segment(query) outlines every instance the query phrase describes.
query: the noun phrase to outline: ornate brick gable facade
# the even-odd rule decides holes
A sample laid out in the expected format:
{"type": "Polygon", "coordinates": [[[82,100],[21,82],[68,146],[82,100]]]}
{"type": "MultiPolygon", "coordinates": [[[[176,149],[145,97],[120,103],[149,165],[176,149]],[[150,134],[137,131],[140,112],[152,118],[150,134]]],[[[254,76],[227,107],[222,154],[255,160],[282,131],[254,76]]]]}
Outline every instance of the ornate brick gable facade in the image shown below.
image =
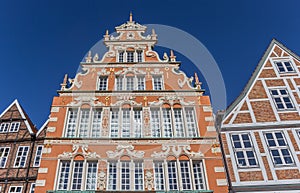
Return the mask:
{"type": "Polygon", "coordinates": [[[164,54],[162,60],[153,48],[158,38],[154,30],[149,35],[145,35],[146,27],[133,21],[131,15],[129,21],[116,28],[117,36],[108,35],[108,31],[104,36],[104,44],[109,48],[102,58],[96,53],[89,52],[85,59],[81,64],[82,71],[76,75],[74,79],[65,77],[57,96],[53,99],[41,165],[36,184],[36,192],[84,191],[88,192],[113,191],[133,191],[137,192],[152,191],[165,191],[226,192],[227,186],[220,148],[216,131],[209,96],[204,96],[197,75],[194,83],[192,78],[188,78],[185,73],[179,70],[180,62],[176,61],[176,57],[172,51],[170,55],[164,54]]]}

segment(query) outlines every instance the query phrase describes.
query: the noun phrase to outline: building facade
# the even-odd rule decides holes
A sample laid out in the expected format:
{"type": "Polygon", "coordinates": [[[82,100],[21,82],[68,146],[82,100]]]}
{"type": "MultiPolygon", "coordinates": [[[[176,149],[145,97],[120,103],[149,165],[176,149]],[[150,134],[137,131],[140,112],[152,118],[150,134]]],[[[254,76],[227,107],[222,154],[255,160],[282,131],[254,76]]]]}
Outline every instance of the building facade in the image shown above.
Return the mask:
{"type": "Polygon", "coordinates": [[[196,74],[194,82],[179,70],[180,62],[176,61],[176,57],[172,51],[170,55],[164,54],[163,59],[152,49],[157,41],[157,35],[153,29],[150,35],[144,35],[147,27],[134,22],[130,14],[130,20],[116,28],[117,36],[110,35],[107,31],[103,41],[108,50],[101,59],[97,53],[89,52],[81,66],[82,70],[72,79],[66,75],[57,96],[53,99],[41,164],[36,185],[36,192],[73,192],[134,191],[138,192],[149,191],[156,191],[211,192],[222,193],[227,191],[227,183],[224,168],[209,97],[205,95],[196,74]]]}
{"type": "Polygon", "coordinates": [[[299,107],[300,103],[300,75],[299,71],[300,67],[300,62],[299,57],[276,40],[272,41],[261,60],[241,95],[229,106],[225,113],[219,129],[222,140],[223,151],[227,167],[230,188],[232,192],[262,192],[267,193],[279,192],[283,193],[288,192],[300,192],[300,111],[299,107]]]}
{"type": "Polygon", "coordinates": [[[43,126],[38,132],[25,112],[16,99],[0,116],[0,193],[33,193],[40,163],[46,130],[43,126]]]}

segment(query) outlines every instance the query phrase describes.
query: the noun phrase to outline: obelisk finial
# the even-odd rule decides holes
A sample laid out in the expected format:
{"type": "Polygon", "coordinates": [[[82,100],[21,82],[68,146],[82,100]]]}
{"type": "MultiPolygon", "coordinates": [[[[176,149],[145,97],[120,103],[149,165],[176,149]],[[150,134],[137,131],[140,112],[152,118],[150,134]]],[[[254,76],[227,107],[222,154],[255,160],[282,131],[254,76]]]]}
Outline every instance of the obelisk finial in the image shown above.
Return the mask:
{"type": "Polygon", "coordinates": [[[130,12],[129,22],[132,22],[133,21],[132,12],[130,12]]]}

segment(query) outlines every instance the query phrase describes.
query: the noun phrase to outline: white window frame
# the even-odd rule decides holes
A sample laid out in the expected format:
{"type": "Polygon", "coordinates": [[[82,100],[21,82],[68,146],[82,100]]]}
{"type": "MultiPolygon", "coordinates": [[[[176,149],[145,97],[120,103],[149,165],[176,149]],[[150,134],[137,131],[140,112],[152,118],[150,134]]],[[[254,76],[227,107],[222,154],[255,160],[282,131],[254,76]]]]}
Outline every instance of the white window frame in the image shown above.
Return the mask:
{"type": "Polygon", "coordinates": [[[71,186],[70,190],[81,190],[83,189],[83,185],[84,179],[83,180],[84,172],[84,161],[73,161],[72,168],[73,166],[72,171],[71,186]],[[76,164],[81,164],[79,165],[76,164]],[[78,167],[75,167],[76,166],[78,167]]]}
{"type": "Polygon", "coordinates": [[[35,189],[35,183],[32,183],[30,187],[30,189],[29,193],[34,193],[35,189]]]}
{"type": "Polygon", "coordinates": [[[151,136],[156,138],[160,138],[162,136],[161,133],[161,113],[160,108],[156,108],[158,107],[154,108],[150,108],[150,114],[151,122],[150,120],[151,126],[151,136]],[[155,122],[154,120],[155,118],[155,122]]]}
{"type": "Polygon", "coordinates": [[[22,193],[23,187],[24,186],[10,186],[8,193],[22,193]],[[15,190],[11,190],[14,188],[15,188],[15,190]],[[18,192],[18,188],[20,188],[19,190],[18,192]]]}
{"type": "Polygon", "coordinates": [[[164,90],[164,85],[163,76],[161,75],[152,75],[152,80],[153,90],[164,90]],[[160,81],[160,89],[158,89],[158,85],[156,80],[155,82],[156,79],[160,81]]]}
{"type": "Polygon", "coordinates": [[[118,54],[118,62],[120,63],[124,62],[124,59],[125,53],[122,49],[122,51],[119,51],[118,54]],[[122,56],[122,57],[121,58],[121,56],[122,56]]]}
{"type": "Polygon", "coordinates": [[[12,122],[10,125],[9,133],[10,132],[18,132],[21,124],[20,122],[12,122]]]}
{"type": "Polygon", "coordinates": [[[185,122],[185,126],[186,136],[189,137],[199,137],[199,134],[198,123],[195,109],[194,107],[186,106],[182,108],[184,113],[185,122]],[[190,112],[192,113],[187,113],[190,112]]]}
{"type": "Polygon", "coordinates": [[[0,129],[0,133],[3,133],[8,132],[10,125],[10,123],[4,122],[2,124],[1,122],[0,129]]]}
{"type": "Polygon", "coordinates": [[[291,73],[296,73],[296,72],[293,62],[289,59],[285,59],[281,60],[274,60],[273,62],[276,68],[280,74],[291,73]],[[292,71],[289,70],[286,63],[290,63],[289,64],[292,69],[292,71]],[[280,63],[282,65],[283,71],[281,71],[278,65],[280,63]]]}
{"type": "Polygon", "coordinates": [[[144,90],[145,90],[145,75],[141,74],[131,75],[124,74],[126,75],[120,75],[116,76],[115,81],[115,90],[118,91],[132,91],[139,90],[137,91],[144,90]],[[143,85],[142,89],[139,85],[140,85],[141,82],[143,85]],[[129,83],[129,79],[132,79],[131,83],[130,81],[129,83]],[[130,82],[130,88],[128,87],[129,85],[130,82]],[[143,81],[140,81],[141,80],[143,81]]]}
{"type": "Polygon", "coordinates": [[[291,167],[295,166],[295,160],[291,151],[289,147],[289,145],[286,139],[286,137],[283,131],[266,131],[268,132],[264,132],[265,141],[268,148],[269,154],[275,167],[291,167]],[[289,158],[291,159],[292,163],[286,163],[285,157],[288,157],[288,156],[283,155],[283,151],[281,150],[285,150],[289,153],[289,158]],[[279,164],[275,163],[275,159],[273,154],[272,151],[277,151],[278,153],[277,157],[280,159],[281,163],[282,164],[279,164]],[[272,135],[273,140],[275,144],[275,146],[270,146],[270,144],[267,137],[267,133],[268,134],[272,135]],[[276,135],[276,133],[280,133],[283,138],[282,139],[285,144],[286,145],[281,145],[276,135]]]}
{"type": "Polygon", "coordinates": [[[77,135],[77,130],[78,114],[79,108],[69,108],[67,112],[67,116],[65,130],[65,137],[72,138],[76,137],[77,135]],[[70,119],[71,115],[73,117],[72,120],[72,122],[70,122],[71,118],[70,119]]]}
{"type": "Polygon", "coordinates": [[[127,63],[131,63],[135,62],[135,51],[126,51],[126,59],[127,63]],[[129,54],[127,53],[132,53],[132,57],[129,58],[129,54]],[[130,58],[130,62],[129,60],[130,58]]]}
{"type": "Polygon", "coordinates": [[[193,180],[192,180],[194,184],[194,189],[197,190],[205,190],[206,188],[205,172],[204,171],[203,161],[201,160],[192,160],[191,163],[192,161],[193,173],[192,171],[193,175],[193,180]],[[199,175],[199,171],[197,173],[197,170],[201,170],[200,171],[201,176],[199,175]],[[196,164],[199,164],[199,166],[195,167],[196,164]]]}
{"type": "Polygon", "coordinates": [[[25,167],[26,165],[28,154],[30,150],[29,146],[19,146],[18,148],[18,152],[17,150],[14,164],[14,168],[18,168],[25,167]],[[23,155],[25,151],[26,147],[27,149],[27,150],[25,154],[26,155],[23,155]],[[23,158],[24,160],[23,159],[24,163],[25,164],[21,165],[22,161],[23,158]],[[19,149],[23,148],[23,150],[22,151],[19,149]],[[21,153],[21,155],[17,155],[20,153],[21,153]]]}
{"type": "Polygon", "coordinates": [[[291,97],[291,96],[286,88],[272,88],[274,89],[270,89],[270,93],[277,110],[281,111],[290,110],[295,110],[295,106],[293,101],[291,97]],[[292,106],[292,108],[291,108],[287,106],[288,102],[284,100],[287,98],[292,106]],[[275,96],[272,92],[274,91],[275,92],[276,90],[277,94],[275,96]],[[279,105],[282,104],[283,108],[281,108],[277,105],[279,105]],[[285,93],[287,94],[282,94],[283,91],[287,92],[285,93]],[[278,101],[279,100],[281,101],[278,101]]]}
{"type": "Polygon", "coordinates": [[[108,87],[108,76],[99,76],[98,81],[98,90],[101,91],[107,91],[108,87]],[[105,87],[103,86],[104,84],[103,85],[102,81],[105,80],[105,87]]]}
{"type": "Polygon", "coordinates": [[[103,109],[101,108],[92,108],[92,114],[91,119],[92,117],[91,126],[91,132],[90,137],[95,138],[101,137],[102,135],[102,123],[103,113],[103,109]],[[98,121],[95,121],[96,120],[98,121]]]}
{"type": "Polygon", "coordinates": [[[251,137],[250,133],[232,133],[230,136],[231,141],[233,149],[235,156],[236,163],[239,169],[240,168],[254,168],[259,167],[259,166],[256,154],[251,137]],[[242,153],[243,157],[244,162],[245,160],[245,165],[241,165],[239,162],[240,159],[237,154],[239,153],[242,153]],[[249,159],[254,159],[256,164],[255,165],[251,165],[249,161],[249,159]],[[240,147],[235,147],[235,142],[239,143],[242,146],[240,147]],[[238,141],[234,141],[233,136],[238,136],[238,141]],[[253,157],[249,157],[248,152],[252,152],[253,153],[253,157]],[[243,137],[243,136],[247,136],[249,140],[249,141],[244,140],[243,137]],[[250,147],[246,147],[245,144],[246,143],[250,143],[250,147]]]}
{"type": "Polygon", "coordinates": [[[116,161],[109,161],[107,165],[107,190],[118,190],[118,162],[116,161]],[[110,168],[111,164],[113,168],[110,168]],[[111,169],[113,169],[112,171],[111,173],[111,169]],[[111,178],[112,177],[114,178],[111,178]]]}
{"type": "Polygon", "coordinates": [[[90,118],[91,120],[90,113],[91,112],[90,108],[81,108],[79,112],[80,112],[79,115],[78,132],[77,136],[81,138],[84,138],[89,137],[89,133],[90,127],[89,128],[90,122],[90,118]]]}
{"type": "Polygon", "coordinates": [[[162,191],[166,190],[166,183],[165,166],[165,162],[163,161],[154,161],[153,163],[154,179],[154,189],[158,191],[162,191]]]}
{"type": "Polygon", "coordinates": [[[59,163],[59,169],[57,181],[57,190],[69,190],[70,183],[69,183],[71,178],[70,176],[71,174],[72,164],[71,160],[61,160],[59,163]],[[64,171],[62,174],[62,167],[63,169],[62,165],[65,164],[69,164],[65,166],[64,167],[64,171]],[[68,168],[68,172],[65,171],[65,168],[68,168]],[[67,182],[65,184],[65,180],[66,178],[67,182]],[[64,187],[66,184],[66,188],[64,187]]]}
{"type": "Polygon", "coordinates": [[[33,167],[39,167],[40,165],[41,160],[42,156],[43,145],[38,145],[36,149],[36,152],[33,164],[33,167]],[[38,163],[38,164],[35,163],[39,162],[38,163]]]}
{"type": "Polygon", "coordinates": [[[172,119],[173,121],[172,112],[173,114],[172,109],[173,108],[162,108],[161,110],[162,114],[161,112],[162,118],[162,131],[163,135],[161,135],[165,138],[170,138],[174,137],[173,123],[172,119]]]}
{"type": "Polygon", "coordinates": [[[0,153],[0,168],[5,168],[9,154],[10,150],[10,147],[0,147],[0,149],[2,153],[1,155],[0,153]],[[4,163],[2,165],[2,163],[4,159],[4,163]]]}
{"type": "Polygon", "coordinates": [[[96,190],[97,188],[98,171],[98,162],[96,161],[88,161],[86,164],[86,169],[85,186],[85,190],[96,190]],[[92,171],[90,174],[90,175],[92,175],[90,178],[89,174],[89,172],[90,164],[96,164],[96,167],[94,167],[94,165],[90,168],[95,169],[96,169],[96,171],[92,171]],[[91,186],[91,188],[90,188],[87,186],[91,186]]]}
{"type": "Polygon", "coordinates": [[[137,62],[143,62],[144,60],[144,56],[143,58],[144,53],[143,55],[143,50],[136,50],[137,56],[137,62]],[[140,60],[139,61],[139,59],[140,59],[140,60]]]}

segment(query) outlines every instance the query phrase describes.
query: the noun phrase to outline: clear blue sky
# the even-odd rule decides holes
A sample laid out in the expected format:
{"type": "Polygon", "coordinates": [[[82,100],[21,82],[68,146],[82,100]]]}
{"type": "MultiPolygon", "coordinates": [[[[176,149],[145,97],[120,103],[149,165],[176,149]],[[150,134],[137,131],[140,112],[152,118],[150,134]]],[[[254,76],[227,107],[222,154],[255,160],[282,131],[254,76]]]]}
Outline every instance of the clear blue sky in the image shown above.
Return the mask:
{"type": "MultiPolygon", "coordinates": [[[[162,24],[177,27],[193,35],[204,44],[215,58],[223,75],[228,93],[227,100],[229,104],[237,97],[247,82],[272,38],[275,38],[296,53],[300,55],[300,16],[299,12],[300,2],[296,0],[292,1],[281,1],[277,0],[267,1],[252,0],[244,1],[237,0],[229,1],[205,0],[183,1],[167,0],[161,1],[125,0],[105,1],[63,1],[59,0],[45,1],[2,1],[0,8],[0,35],[1,81],[0,111],[4,110],[16,97],[38,128],[48,117],[53,96],[55,96],[65,73],[74,76],[78,68],[79,63],[84,55],[96,42],[102,38],[106,29],[113,31],[115,26],[119,25],[128,20],[129,11],[133,12],[135,20],[142,24],[162,24]]],[[[193,74],[183,63],[182,68],[189,75],[193,74]]],[[[186,60],[176,57],[182,61],[186,60]]]]}

